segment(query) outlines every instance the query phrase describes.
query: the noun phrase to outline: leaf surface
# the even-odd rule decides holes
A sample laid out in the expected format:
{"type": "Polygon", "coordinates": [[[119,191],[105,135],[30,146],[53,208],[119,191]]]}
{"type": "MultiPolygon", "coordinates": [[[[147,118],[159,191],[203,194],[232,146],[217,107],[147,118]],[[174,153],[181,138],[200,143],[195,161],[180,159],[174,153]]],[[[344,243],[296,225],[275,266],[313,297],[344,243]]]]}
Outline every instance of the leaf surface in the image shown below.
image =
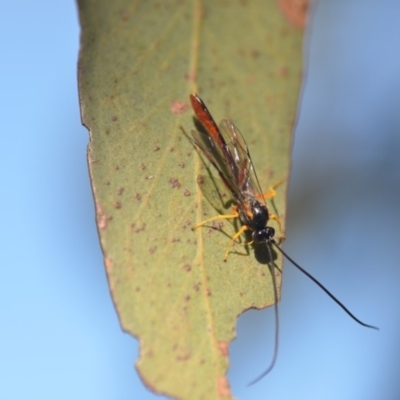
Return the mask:
{"type": "MultiPolygon", "coordinates": [[[[229,238],[239,226],[224,220],[221,230],[204,227],[193,232],[190,226],[216,213],[197,182],[197,176],[207,173],[204,164],[188,138],[194,126],[193,113],[189,106],[189,94],[196,91],[203,98],[217,122],[224,118],[232,119],[245,136],[262,186],[266,193],[271,184],[283,179],[272,207],[279,214],[284,226],[286,189],[290,165],[291,138],[301,77],[301,52],[302,32],[292,25],[275,1],[142,1],[122,0],[110,1],[78,0],[82,31],[79,70],[79,89],[83,122],[90,132],[88,159],[95,202],[98,227],[110,289],[123,329],[140,339],[140,353],[137,369],[145,384],[155,392],[181,399],[232,399],[226,375],[228,364],[228,345],[235,335],[236,318],[246,309],[267,307],[275,302],[268,265],[257,257],[257,249],[236,245],[225,264],[223,258],[229,238]]],[[[277,280],[280,287],[280,275],[277,271],[277,280]]]]}

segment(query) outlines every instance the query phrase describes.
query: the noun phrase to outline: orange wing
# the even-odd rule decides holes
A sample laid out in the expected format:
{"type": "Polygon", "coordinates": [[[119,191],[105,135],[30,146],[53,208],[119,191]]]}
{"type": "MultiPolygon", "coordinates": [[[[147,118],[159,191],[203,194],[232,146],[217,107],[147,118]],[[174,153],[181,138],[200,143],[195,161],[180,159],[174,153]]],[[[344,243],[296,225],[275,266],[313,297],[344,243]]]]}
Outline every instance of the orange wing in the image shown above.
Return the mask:
{"type": "Polygon", "coordinates": [[[250,196],[259,199],[264,199],[261,191],[248,148],[243,137],[238,129],[230,120],[222,120],[219,129],[204,103],[196,94],[191,94],[190,97],[193,109],[197,118],[203,127],[205,131],[192,131],[193,137],[196,144],[202,151],[217,170],[221,178],[236,200],[244,205],[248,200],[250,196]]]}

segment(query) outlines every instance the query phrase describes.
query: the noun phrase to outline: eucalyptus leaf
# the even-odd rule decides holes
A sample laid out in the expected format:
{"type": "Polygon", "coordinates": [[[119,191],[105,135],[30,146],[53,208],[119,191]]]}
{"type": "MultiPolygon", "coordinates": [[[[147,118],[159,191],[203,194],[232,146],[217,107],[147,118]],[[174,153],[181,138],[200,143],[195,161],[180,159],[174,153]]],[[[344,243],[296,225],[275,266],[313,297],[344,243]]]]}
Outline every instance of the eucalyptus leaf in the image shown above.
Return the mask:
{"type": "MultiPolygon", "coordinates": [[[[224,118],[230,119],[239,127],[247,141],[261,184],[265,191],[275,182],[283,180],[273,204],[284,226],[286,193],[290,167],[291,136],[296,114],[298,94],[301,80],[302,32],[294,26],[274,1],[186,1],[78,0],[82,32],[79,65],[79,89],[83,122],[90,132],[88,159],[96,210],[97,223],[110,289],[123,329],[139,339],[140,357],[136,365],[145,384],[154,392],[180,399],[233,399],[226,376],[228,365],[228,345],[234,337],[237,317],[248,308],[263,308],[275,303],[269,266],[256,259],[254,248],[235,245],[226,263],[222,261],[226,247],[237,226],[227,221],[218,229],[204,227],[193,232],[191,226],[217,213],[204,194],[196,178],[208,171],[188,137],[195,126],[188,95],[195,91],[203,98],[217,122],[224,118]]],[[[277,270],[276,277],[280,288],[280,275],[277,270]]]]}

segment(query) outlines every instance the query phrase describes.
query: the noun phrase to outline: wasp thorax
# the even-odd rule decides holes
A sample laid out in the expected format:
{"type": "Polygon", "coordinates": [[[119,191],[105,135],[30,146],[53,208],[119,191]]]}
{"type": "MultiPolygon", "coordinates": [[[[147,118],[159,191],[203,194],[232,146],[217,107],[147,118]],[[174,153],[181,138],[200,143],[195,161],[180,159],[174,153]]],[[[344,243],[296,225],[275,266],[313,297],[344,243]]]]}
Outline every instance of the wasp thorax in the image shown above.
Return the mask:
{"type": "Polygon", "coordinates": [[[261,230],[265,228],[269,217],[268,211],[265,205],[256,200],[251,202],[252,218],[247,223],[251,230],[256,231],[257,231],[261,230]]]}

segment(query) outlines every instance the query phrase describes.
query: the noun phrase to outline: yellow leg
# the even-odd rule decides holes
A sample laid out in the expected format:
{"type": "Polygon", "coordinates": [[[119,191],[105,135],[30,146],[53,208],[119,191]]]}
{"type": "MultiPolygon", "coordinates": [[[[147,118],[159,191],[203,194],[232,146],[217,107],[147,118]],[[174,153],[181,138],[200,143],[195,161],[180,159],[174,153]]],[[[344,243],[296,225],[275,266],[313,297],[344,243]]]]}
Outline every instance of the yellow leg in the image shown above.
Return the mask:
{"type": "MultiPolygon", "coordinates": [[[[249,229],[246,225],[243,225],[241,228],[231,239],[224,257],[224,261],[226,261],[230,252],[230,250],[237,238],[241,236],[240,235],[249,229]]],[[[247,244],[249,244],[248,242],[247,244]]]]}
{"type": "MultiPolygon", "coordinates": [[[[280,180],[274,184],[269,188],[269,192],[263,194],[264,199],[271,199],[275,197],[276,195],[276,187],[283,183],[284,180],[280,180]]],[[[284,232],[283,234],[282,225],[280,219],[277,215],[273,214],[269,214],[269,219],[275,220],[277,223],[282,237],[280,238],[284,240],[286,238],[284,232]]]]}
{"type": "Polygon", "coordinates": [[[271,199],[275,197],[276,195],[276,190],[274,189],[284,182],[283,181],[282,179],[274,184],[269,188],[269,192],[267,193],[263,193],[264,200],[265,199],[271,199]]]}
{"type": "Polygon", "coordinates": [[[238,211],[237,213],[236,208],[233,209],[233,210],[235,214],[227,215],[218,215],[214,217],[208,219],[192,227],[192,230],[194,230],[212,221],[219,219],[229,219],[238,218],[239,216],[238,211]]]}
{"type": "Polygon", "coordinates": [[[287,238],[282,230],[281,222],[278,216],[274,214],[270,214],[269,217],[269,219],[275,220],[277,222],[281,235],[281,239],[284,240],[287,238]]]}

